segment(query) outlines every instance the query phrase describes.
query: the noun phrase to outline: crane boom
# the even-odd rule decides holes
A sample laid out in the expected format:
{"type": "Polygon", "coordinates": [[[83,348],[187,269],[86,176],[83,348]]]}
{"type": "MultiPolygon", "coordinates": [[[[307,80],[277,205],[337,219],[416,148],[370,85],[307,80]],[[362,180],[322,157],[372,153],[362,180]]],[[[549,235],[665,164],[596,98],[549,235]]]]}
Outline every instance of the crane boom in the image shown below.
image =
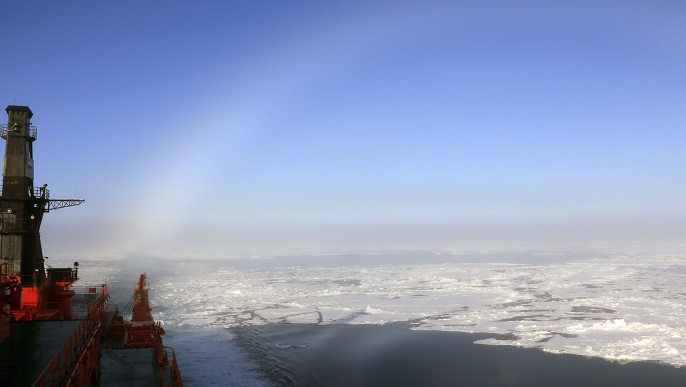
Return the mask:
{"type": "Polygon", "coordinates": [[[67,207],[76,206],[81,204],[86,201],[83,199],[49,199],[48,204],[46,211],[47,212],[51,210],[55,210],[67,207]]]}

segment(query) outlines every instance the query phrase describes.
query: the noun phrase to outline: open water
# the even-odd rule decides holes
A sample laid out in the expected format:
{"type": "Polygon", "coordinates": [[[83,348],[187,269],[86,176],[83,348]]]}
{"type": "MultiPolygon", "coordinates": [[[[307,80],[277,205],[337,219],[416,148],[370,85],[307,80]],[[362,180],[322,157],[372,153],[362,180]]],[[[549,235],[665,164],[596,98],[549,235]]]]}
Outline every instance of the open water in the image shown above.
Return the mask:
{"type": "Polygon", "coordinates": [[[147,272],[152,285],[151,298],[155,318],[166,324],[165,344],[175,349],[186,385],[293,386],[581,386],[686,386],[686,322],[682,320],[686,307],[686,288],[682,285],[686,267],[686,256],[604,253],[441,254],[428,252],[382,253],[225,260],[81,259],[81,283],[108,282],[114,303],[126,304],[140,272],[147,272]]]}

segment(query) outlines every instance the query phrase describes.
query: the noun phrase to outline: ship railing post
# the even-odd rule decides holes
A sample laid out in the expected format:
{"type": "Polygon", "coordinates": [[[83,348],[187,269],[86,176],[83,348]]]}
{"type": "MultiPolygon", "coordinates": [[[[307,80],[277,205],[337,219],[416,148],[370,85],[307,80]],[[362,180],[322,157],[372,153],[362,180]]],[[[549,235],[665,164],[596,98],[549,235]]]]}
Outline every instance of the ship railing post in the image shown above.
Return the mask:
{"type": "Polygon", "coordinates": [[[61,352],[58,352],[58,364],[57,362],[58,371],[57,375],[58,385],[61,384],[65,371],[64,369],[66,365],[66,361],[63,360],[64,355],[63,351],[59,351],[61,352]]]}
{"type": "MultiPolygon", "coordinates": [[[[75,344],[76,348],[79,348],[80,347],[81,339],[81,327],[82,323],[79,323],[79,324],[75,333],[76,337],[75,344]]],[[[78,349],[77,350],[77,352],[79,352],[78,349]]]]}
{"type": "Polygon", "coordinates": [[[54,384],[53,379],[54,381],[54,365],[52,361],[49,365],[50,371],[50,385],[53,386],[54,384]]]}
{"type": "Polygon", "coordinates": [[[72,364],[73,364],[74,360],[73,341],[74,343],[73,336],[70,336],[69,339],[69,344],[68,348],[69,354],[69,363],[72,364]]]}
{"type": "Polygon", "coordinates": [[[76,333],[74,337],[73,346],[72,348],[75,354],[79,353],[78,348],[79,344],[79,340],[78,333],[76,333]]]}
{"type": "Polygon", "coordinates": [[[69,349],[68,342],[65,342],[62,347],[61,351],[64,353],[64,357],[65,369],[68,369],[71,362],[70,360],[71,358],[69,349]]]}
{"type": "Polygon", "coordinates": [[[57,384],[56,381],[59,370],[58,368],[59,366],[59,361],[56,362],[51,364],[52,369],[51,370],[51,386],[53,387],[57,384]]]}
{"type": "Polygon", "coordinates": [[[55,364],[55,372],[53,377],[51,381],[51,385],[54,386],[57,384],[56,381],[57,378],[58,380],[59,375],[61,372],[61,364],[59,354],[58,352],[57,356],[57,360],[55,364]]]}
{"type": "Polygon", "coordinates": [[[70,358],[71,358],[69,349],[68,342],[65,342],[63,345],[61,350],[64,354],[64,361],[65,369],[69,369],[68,368],[70,364],[70,358]]]}

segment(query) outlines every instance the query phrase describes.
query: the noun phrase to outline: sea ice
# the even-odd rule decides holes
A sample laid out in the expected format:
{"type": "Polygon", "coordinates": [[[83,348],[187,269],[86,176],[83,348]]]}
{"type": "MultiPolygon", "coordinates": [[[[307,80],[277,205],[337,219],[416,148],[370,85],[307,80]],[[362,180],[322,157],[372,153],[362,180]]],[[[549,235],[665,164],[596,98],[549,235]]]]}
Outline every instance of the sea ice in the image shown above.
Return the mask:
{"type": "Polygon", "coordinates": [[[480,343],[536,347],[551,352],[595,356],[618,360],[655,360],[679,366],[686,365],[686,319],[686,290],[683,279],[686,269],[686,256],[619,255],[564,261],[558,257],[547,264],[539,256],[536,263],[479,262],[447,257],[438,263],[435,255],[424,257],[419,252],[412,262],[406,259],[396,264],[373,255],[379,264],[360,264],[364,258],[347,265],[332,265],[335,256],[321,257],[325,264],[290,265],[277,260],[261,260],[256,264],[211,260],[193,262],[191,271],[188,262],[165,262],[169,270],[153,286],[157,316],[168,324],[228,327],[242,325],[286,322],[316,324],[379,324],[396,321],[412,321],[415,329],[507,334],[507,340],[487,339],[480,343]],[[185,276],[183,287],[179,287],[175,275],[182,272],[185,276]]]}

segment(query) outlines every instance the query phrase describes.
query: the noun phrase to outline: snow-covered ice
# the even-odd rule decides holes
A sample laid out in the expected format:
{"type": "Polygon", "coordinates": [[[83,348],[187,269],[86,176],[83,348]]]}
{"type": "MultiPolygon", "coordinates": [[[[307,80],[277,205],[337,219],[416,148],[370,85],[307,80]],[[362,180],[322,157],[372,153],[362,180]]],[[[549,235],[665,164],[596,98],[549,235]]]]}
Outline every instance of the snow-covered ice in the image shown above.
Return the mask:
{"type": "MultiPolygon", "coordinates": [[[[482,262],[444,257],[443,262],[432,257],[425,264],[420,253],[413,262],[364,263],[364,257],[350,264],[285,264],[277,259],[261,261],[255,265],[215,260],[165,262],[166,270],[153,280],[156,317],[168,324],[219,327],[286,322],[320,324],[380,324],[397,321],[412,321],[414,329],[507,334],[507,339],[483,339],[482,344],[512,345],[540,348],[547,351],[601,357],[617,361],[652,360],[680,366],[686,365],[686,284],[686,255],[600,255],[596,258],[538,260],[534,263],[482,262]]],[[[334,262],[337,257],[321,257],[322,262],[334,262]]]]}

